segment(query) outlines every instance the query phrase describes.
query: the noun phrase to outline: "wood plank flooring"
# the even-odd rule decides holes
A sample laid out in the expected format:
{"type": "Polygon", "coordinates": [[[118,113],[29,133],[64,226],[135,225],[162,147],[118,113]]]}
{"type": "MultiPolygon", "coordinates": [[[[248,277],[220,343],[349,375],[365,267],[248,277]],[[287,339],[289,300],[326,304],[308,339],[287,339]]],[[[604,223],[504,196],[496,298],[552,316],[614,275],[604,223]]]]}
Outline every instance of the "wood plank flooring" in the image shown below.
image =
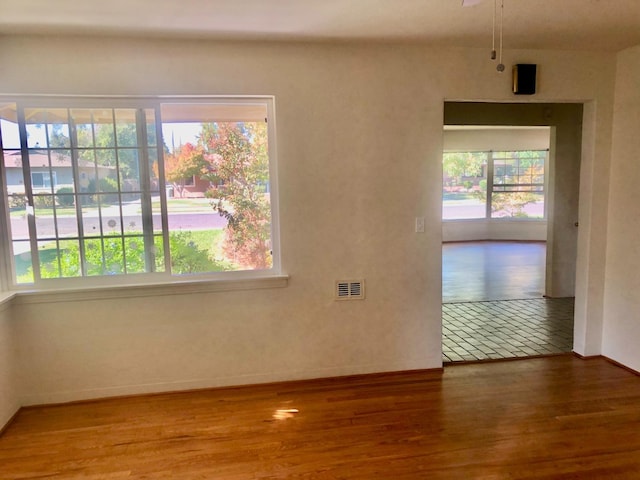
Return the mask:
{"type": "Polygon", "coordinates": [[[640,479],[640,377],[601,359],[583,360],[569,356],[453,366],[442,371],[416,372],[311,381],[107,400],[80,404],[24,409],[0,439],[0,479],[157,479],[449,479],[640,479]]]}

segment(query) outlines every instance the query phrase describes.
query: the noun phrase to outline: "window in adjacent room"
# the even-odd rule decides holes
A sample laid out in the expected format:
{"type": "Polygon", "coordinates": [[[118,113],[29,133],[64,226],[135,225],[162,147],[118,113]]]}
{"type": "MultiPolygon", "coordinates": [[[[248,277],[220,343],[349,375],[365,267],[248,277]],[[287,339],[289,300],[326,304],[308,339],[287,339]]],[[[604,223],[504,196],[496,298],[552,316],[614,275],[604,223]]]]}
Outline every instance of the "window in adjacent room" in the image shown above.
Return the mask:
{"type": "Polygon", "coordinates": [[[491,218],[511,217],[520,218],[544,218],[544,187],[545,163],[548,151],[503,151],[490,153],[493,164],[493,179],[491,195],[491,218]]]}
{"type": "Polygon", "coordinates": [[[544,215],[545,166],[548,154],[548,150],[518,150],[514,151],[474,151],[444,152],[443,157],[443,220],[465,219],[504,218],[543,219],[544,215]]]}
{"type": "Polygon", "coordinates": [[[443,219],[476,218],[486,218],[487,200],[487,168],[489,156],[487,152],[446,152],[443,156],[443,219]]]}
{"type": "Polygon", "coordinates": [[[198,275],[214,278],[278,273],[277,229],[274,202],[275,160],[273,142],[272,98],[199,98],[191,100],[152,99],[20,98],[0,103],[1,169],[6,230],[3,239],[12,273],[8,283],[43,285],[92,281],[97,284],[144,281],[169,281],[177,276],[198,275]]]}

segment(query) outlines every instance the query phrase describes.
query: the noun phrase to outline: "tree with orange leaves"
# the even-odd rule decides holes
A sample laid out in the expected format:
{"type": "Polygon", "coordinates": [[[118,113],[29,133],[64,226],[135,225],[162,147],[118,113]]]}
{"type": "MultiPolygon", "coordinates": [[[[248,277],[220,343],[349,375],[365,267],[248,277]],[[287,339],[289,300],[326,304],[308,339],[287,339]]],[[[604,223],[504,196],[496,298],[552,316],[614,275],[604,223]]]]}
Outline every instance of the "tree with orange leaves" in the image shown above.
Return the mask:
{"type": "Polygon", "coordinates": [[[259,269],[270,268],[272,264],[271,249],[271,215],[270,200],[268,192],[269,166],[266,123],[256,122],[239,123],[219,122],[203,125],[197,148],[206,163],[204,169],[198,162],[199,176],[210,181],[212,186],[205,195],[212,200],[212,206],[219,214],[227,219],[227,224],[224,249],[226,257],[244,268],[259,269]]]}
{"type": "Polygon", "coordinates": [[[165,176],[166,180],[172,184],[176,192],[176,196],[183,197],[185,186],[187,180],[195,176],[201,177],[207,173],[209,164],[204,157],[204,151],[201,146],[195,146],[189,142],[174,151],[174,153],[166,155],[164,160],[165,176]]]}

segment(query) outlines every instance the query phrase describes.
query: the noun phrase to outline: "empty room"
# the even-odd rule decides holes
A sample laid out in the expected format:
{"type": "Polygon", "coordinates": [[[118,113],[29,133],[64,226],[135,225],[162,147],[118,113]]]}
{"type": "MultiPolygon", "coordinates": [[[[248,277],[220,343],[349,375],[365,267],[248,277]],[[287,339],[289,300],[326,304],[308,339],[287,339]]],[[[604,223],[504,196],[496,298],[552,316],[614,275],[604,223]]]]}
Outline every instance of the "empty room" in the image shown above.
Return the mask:
{"type": "MultiPolygon", "coordinates": [[[[183,2],[105,2],[5,0],[0,17],[0,185],[0,479],[210,478],[215,479],[336,478],[470,479],[637,478],[640,474],[640,297],[639,205],[640,11],[639,2],[475,0],[326,1],[198,0],[183,2]],[[562,352],[515,360],[443,362],[443,241],[455,239],[443,226],[443,152],[449,151],[447,132],[465,126],[542,127],[550,142],[543,177],[513,182],[505,174],[465,175],[458,193],[503,188],[497,193],[544,193],[543,217],[525,225],[545,228],[544,296],[574,298],[569,346],[562,352]],[[481,112],[490,106],[499,118],[481,112]]],[[[545,145],[516,149],[545,151],[545,145]]]]}

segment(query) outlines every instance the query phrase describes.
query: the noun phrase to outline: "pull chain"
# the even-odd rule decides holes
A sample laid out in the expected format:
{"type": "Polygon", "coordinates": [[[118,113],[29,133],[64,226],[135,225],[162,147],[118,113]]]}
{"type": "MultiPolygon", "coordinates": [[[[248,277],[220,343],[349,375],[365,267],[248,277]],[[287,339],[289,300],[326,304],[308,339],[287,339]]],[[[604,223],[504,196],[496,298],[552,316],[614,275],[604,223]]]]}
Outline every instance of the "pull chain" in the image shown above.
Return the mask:
{"type": "Polygon", "coordinates": [[[500,28],[499,51],[499,63],[496,68],[498,72],[502,72],[505,70],[505,66],[502,62],[503,52],[503,28],[504,6],[504,0],[501,0],[500,11],[500,28]]]}
{"type": "Polygon", "coordinates": [[[495,35],[496,37],[496,18],[497,0],[494,0],[493,16],[492,31],[492,44],[491,59],[496,61],[495,35]]]}

